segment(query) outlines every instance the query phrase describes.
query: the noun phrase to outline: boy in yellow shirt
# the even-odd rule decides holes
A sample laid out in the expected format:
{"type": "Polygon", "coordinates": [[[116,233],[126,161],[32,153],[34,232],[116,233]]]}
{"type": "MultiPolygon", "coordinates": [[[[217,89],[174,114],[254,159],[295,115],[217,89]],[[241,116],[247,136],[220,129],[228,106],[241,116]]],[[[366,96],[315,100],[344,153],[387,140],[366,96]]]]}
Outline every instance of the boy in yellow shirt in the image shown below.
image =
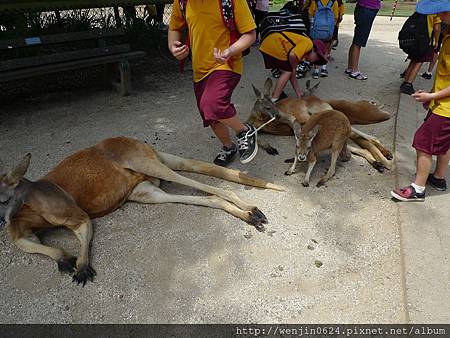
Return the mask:
{"type": "Polygon", "coordinates": [[[266,69],[278,69],[282,72],[275,85],[272,95],[272,100],[277,101],[287,96],[283,91],[289,80],[298,98],[301,97],[302,93],[299,87],[296,76],[296,68],[300,61],[305,60],[315,64],[322,65],[327,63],[327,51],[326,46],[321,40],[314,40],[314,42],[308,37],[294,32],[275,32],[267,36],[261,43],[260,50],[263,56],[266,69]]]}
{"type": "Polygon", "coordinates": [[[184,1],[185,6],[184,14],[180,7],[181,1],[175,0],[168,33],[168,47],[172,54],[179,60],[184,60],[192,51],[192,64],[194,76],[194,90],[198,107],[205,127],[210,126],[223,146],[213,162],[218,165],[226,166],[231,162],[235,154],[239,151],[241,163],[248,163],[254,158],[257,152],[256,131],[252,125],[242,123],[238,118],[235,107],[231,102],[231,96],[240,79],[243,68],[242,52],[253,44],[256,38],[255,30],[256,26],[246,0],[232,0],[233,16],[236,31],[232,32],[226,25],[222,13],[222,6],[220,1],[210,1],[194,0],[184,1]],[[182,32],[187,27],[190,40],[190,47],[181,42],[182,32]],[[232,140],[229,133],[229,129],[234,130],[237,135],[237,146],[232,140]],[[233,38],[233,33],[239,33],[240,36],[233,38]]]}
{"type": "MultiPolygon", "coordinates": [[[[431,93],[425,92],[420,90],[412,95],[415,99],[429,109],[429,111],[425,121],[416,132],[414,137],[413,146],[416,150],[417,157],[416,170],[416,176],[414,182],[409,186],[402,188],[397,188],[391,192],[392,197],[401,201],[425,201],[425,185],[427,184],[432,186],[438,190],[443,191],[447,188],[445,177],[448,167],[450,159],[450,49],[450,30],[448,27],[444,33],[441,51],[439,56],[434,85],[431,93]],[[432,155],[437,156],[436,168],[433,173],[430,173],[432,166],[432,155]]],[[[450,1],[446,0],[420,0],[416,7],[416,12],[427,15],[438,14],[443,22],[450,23],[450,1]]]]}

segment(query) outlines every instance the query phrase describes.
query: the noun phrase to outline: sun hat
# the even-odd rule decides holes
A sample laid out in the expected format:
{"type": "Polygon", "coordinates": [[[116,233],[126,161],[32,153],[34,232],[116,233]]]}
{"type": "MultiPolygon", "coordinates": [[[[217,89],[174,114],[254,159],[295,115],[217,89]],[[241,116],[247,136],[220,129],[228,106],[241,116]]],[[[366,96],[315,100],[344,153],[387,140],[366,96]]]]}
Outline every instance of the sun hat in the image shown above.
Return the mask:
{"type": "Polygon", "coordinates": [[[328,52],[326,44],[323,41],[319,40],[315,39],[317,40],[313,40],[313,44],[314,50],[317,54],[319,57],[319,59],[313,63],[317,65],[324,65],[328,63],[328,52]]]}
{"type": "Polygon", "coordinates": [[[435,14],[445,12],[450,12],[450,0],[421,0],[417,3],[416,8],[416,12],[427,15],[435,14]]]}

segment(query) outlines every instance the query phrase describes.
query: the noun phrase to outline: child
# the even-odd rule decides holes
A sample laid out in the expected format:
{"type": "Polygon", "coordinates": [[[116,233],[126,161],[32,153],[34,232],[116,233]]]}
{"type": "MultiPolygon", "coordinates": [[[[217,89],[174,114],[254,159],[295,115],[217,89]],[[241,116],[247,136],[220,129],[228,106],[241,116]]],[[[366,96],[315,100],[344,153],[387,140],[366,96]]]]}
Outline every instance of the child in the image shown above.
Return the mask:
{"type": "Polygon", "coordinates": [[[192,49],[192,63],[194,75],[194,90],[198,107],[205,127],[210,126],[223,146],[214,160],[215,165],[227,166],[239,150],[241,163],[249,163],[257,154],[256,131],[252,125],[242,123],[238,117],[234,106],[231,102],[231,96],[240,79],[243,67],[242,52],[253,44],[256,38],[255,30],[256,26],[246,0],[234,0],[234,20],[240,35],[233,43],[230,29],[226,26],[222,17],[222,9],[219,1],[188,0],[185,10],[186,19],[180,8],[180,1],[175,0],[168,33],[168,47],[172,54],[179,60],[184,60],[192,49]],[[191,43],[189,47],[181,42],[182,36],[182,30],[187,27],[191,43]],[[237,147],[229,135],[229,128],[235,131],[237,135],[237,147]]]}
{"type": "Polygon", "coordinates": [[[430,80],[432,77],[432,72],[435,65],[436,64],[439,52],[443,37],[443,32],[444,32],[446,28],[446,24],[441,22],[440,32],[439,36],[438,43],[433,52],[433,60],[429,63],[427,71],[421,74],[421,77],[425,79],[430,80]]]}
{"type": "Polygon", "coordinates": [[[408,95],[412,95],[415,91],[413,85],[415,78],[421,67],[424,62],[432,62],[434,55],[434,50],[436,46],[438,46],[439,35],[440,35],[441,20],[438,15],[428,15],[427,18],[428,29],[429,39],[433,38],[433,43],[430,47],[426,54],[420,57],[407,56],[411,60],[407,68],[402,75],[404,76],[404,81],[400,87],[400,91],[408,95]]]}
{"type": "Polygon", "coordinates": [[[260,50],[263,56],[266,69],[280,69],[281,74],[276,83],[272,95],[272,100],[275,102],[287,96],[283,91],[289,80],[298,98],[301,97],[302,93],[299,87],[296,76],[296,68],[300,61],[304,59],[318,65],[322,65],[327,63],[327,47],[322,41],[318,40],[313,41],[309,38],[303,35],[290,32],[274,32],[266,37],[261,43],[260,50]]]}
{"type": "MultiPolygon", "coordinates": [[[[334,0],[312,0],[309,7],[309,15],[311,23],[311,30],[314,24],[313,22],[315,14],[318,9],[318,1],[325,7],[330,3],[328,2],[333,2],[331,9],[334,15],[335,23],[335,27],[337,23],[339,18],[339,6],[338,1],[334,0]]],[[[328,76],[328,71],[325,63],[320,70],[320,77],[324,77],[328,76]]],[[[317,65],[315,65],[313,74],[313,78],[315,79],[319,78],[319,69],[317,65]]],[[[332,36],[329,40],[323,41],[325,44],[328,51],[332,48],[331,47],[332,36]]]]}
{"type": "Polygon", "coordinates": [[[255,20],[256,26],[257,24],[256,33],[257,37],[256,44],[259,43],[260,35],[259,36],[260,30],[260,25],[264,18],[267,14],[269,10],[269,0],[257,0],[254,12],[255,20]]]}
{"type": "MultiPolygon", "coordinates": [[[[417,101],[423,103],[425,107],[429,107],[429,111],[425,121],[415,134],[413,144],[417,154],[416,175],[414,182],[409,186],[402,188],[397,188],[391,192],[392,197],[401,201],[425,201],[425,185],[429,184],[438,190],[445,191],[447,187],[445,177],[450,158],[450,80],[449,73],[450,51],[450,30],[448,27],[444,34],[441,51],[439,57],[433,89],[431,93],[419,91],[412,95],[417,101]],[[434,172],[430,173],[432,166],[432,156],[437,155],[437,163],[434,172]]],[[[416,7],[418,13],[430,15],[433,14],[439,14],[440,19],[446,23],[450,23],[450,1],[446,0],[421,0],[416,7]]]]}

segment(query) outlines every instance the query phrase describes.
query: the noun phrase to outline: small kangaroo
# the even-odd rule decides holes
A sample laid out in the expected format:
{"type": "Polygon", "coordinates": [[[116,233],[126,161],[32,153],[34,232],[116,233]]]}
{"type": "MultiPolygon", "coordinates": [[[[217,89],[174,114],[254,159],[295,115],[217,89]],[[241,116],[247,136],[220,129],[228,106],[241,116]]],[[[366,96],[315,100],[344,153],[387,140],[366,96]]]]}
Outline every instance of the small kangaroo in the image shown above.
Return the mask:
{"type": "Polygon", "coordinates": [[[293,164],[285,174],[290,175],[294,174],[296,169],[297,161],[308,161],[308,169],[302,184],[306,187],[309,186],[310,176],[313,169],[317,161],[318,154],[327,149],[331,149],[331,161],[330,166],[327,172],[320,180],[317,184],[318,187],[324,185],[335,173],[336,162],[340,153],[348,154],[346,160],[349,160],[351,155],[347,150],[347,142],[351,134],[351,126],[347,117],[342,113],[336,110],[327,110],[312,115],[302,127],[298,122],[294,122],[294,131],[296,139],[296,150],[293,164]]]}

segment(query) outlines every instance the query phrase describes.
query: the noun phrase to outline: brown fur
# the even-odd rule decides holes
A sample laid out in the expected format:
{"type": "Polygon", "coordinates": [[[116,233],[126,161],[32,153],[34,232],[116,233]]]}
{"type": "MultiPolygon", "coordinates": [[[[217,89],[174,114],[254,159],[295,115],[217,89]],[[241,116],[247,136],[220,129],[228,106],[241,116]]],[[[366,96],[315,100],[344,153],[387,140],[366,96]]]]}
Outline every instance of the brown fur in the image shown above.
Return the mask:
{"type": "Polygon", "coordinates": [[[7,207],[0,209],[0,221],[5,219],[9,229],[10,237],[19,248],[30,253],[40,253],[57,260],[60,271],[74,274],[74,281],[84,284],[89,280],[93,280],[95,273],[89,263],[89,244],[92,234],[91,218],[103,216],[115,210],[128,200],[143,203],[176,203],[193,204],[222,209],[251,224],[262,231],[267,220],[263,213],[255,206],[243,201],[232,192],[210,186],[179,175],[174,170],[195,172],[224,179],[238,183],[281,191],[283,188],[235,170],[220,167],[204,162],[187,159],[157,151],[141,141],[124,137],[107,139],[92,147],[81,150],[67,157],[43,178],[33,183],[23,177],[29,164],[28,155],[12,173],[0,175],[0,202],[7,207]],[[81,244],[81,252],[78,258],[69,255],[61,249],[42,245],[34,233],[36,229],[65,226],[74,232],[81,244]],[[192,196],[170,195],[158,188],[159,178],[192,187],[211,194],[211,196],[192,196]],[[16,211],[9,220],[10,210],[16,211]],[[14,200],[14,194],[21,197],[14,200]]]}
{"type": "Polygon", "coordinates": [[[320,186],[326,182],[334,175],[337,159],[342,150],[346,151],[346,143],[351,134],[351,126],[347,117],[341,112],[334,110],[326,110],[312,115],[301,128],[300,123],[296,123],[294,127],[297,142],[296,147],[296,152],[293,165],[286,174],[290,175],[294,173],[299,156],[308,161],[308,170],[303,183],[304,186],[309,186],[310,175],[317,161],[318,155],[325,150],[331,149],[332,159],[327,173],[322,177],[317,185],[320,186]]]}

